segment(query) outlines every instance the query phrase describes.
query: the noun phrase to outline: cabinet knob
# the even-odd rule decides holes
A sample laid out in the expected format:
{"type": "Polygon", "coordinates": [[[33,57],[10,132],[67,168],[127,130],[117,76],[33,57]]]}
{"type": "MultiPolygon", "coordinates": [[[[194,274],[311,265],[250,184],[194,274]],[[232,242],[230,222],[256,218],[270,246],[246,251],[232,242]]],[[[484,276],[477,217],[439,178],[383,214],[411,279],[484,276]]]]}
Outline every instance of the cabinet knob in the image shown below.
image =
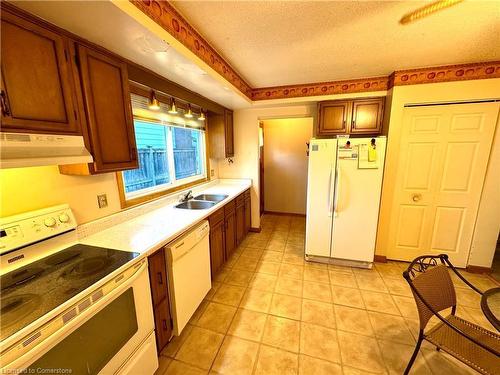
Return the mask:
{"type": "Polygon", "coordinates": [[[163,279],[162,274],[163,273],[159,272],[157,274],[158,279],[158,283],[159,285],[163,285],[163,279]]]}
{"type": "Polygon", "coordinates": [[[162,321],[163,329],[166,330],[168,329],[167,323],[166,319],[163,319],[162,321]]]}

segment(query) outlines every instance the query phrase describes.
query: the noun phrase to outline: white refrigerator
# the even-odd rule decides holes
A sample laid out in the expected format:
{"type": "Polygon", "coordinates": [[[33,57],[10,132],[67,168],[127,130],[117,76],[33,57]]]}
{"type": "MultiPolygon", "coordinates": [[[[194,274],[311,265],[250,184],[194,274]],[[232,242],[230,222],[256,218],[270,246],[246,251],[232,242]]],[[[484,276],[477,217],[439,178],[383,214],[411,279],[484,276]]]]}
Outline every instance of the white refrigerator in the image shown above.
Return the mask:
{"type": "Polygon", "coordinates": [[[336,139],[311,139],[309,147],[308,182],[307,195],[307,214],[305,252],[306,259],[332,262],[339,261],[338,263],[362,267],[370,267],[373,262],[380,201],[386,143],[386,137],[364,138],[352,138],[340,137],[336,139]]]}

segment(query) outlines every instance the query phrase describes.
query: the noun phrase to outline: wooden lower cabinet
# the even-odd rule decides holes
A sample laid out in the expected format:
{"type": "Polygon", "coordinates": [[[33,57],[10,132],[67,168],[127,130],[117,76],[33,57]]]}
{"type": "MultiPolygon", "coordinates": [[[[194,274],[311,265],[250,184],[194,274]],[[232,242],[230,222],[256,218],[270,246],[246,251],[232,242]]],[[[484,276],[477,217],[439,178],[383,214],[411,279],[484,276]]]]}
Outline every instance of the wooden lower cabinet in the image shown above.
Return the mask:
{"type": "Polygon", "coordinates": [[[250,192],[248,191],[246,192],[245,193],[245,201],[244,205],[245,211],[245,235],[246,235],[250,232],[251,224],[251,205],[250,192]]]}
{"type": "Polygon", "coordinates": [[[217,274],[217,273],[225,262],[225,236],[224,229],[225,223],[223,219],[213,225],[210,225],[210,247],[211,269],[212,277],[217,274]]]}
{"type": "Polygon", "coordinates": [[[168,298],[164,298],[157,307],[154,308],[155,330],[158,353],[167,345],[172,335],[172,321],[169,308],[169,303],[168,298]]]}
{"type": "Polygon", "coordinates": [[[226,260],[230,258],[237,246],[241,243],[248,232],[250,227],[250,191],[248,190],[231,201],[208,217],[210,228],[210,249],[212,278],[214,278],[223,265],[226,260]]]}
{"type": "Polygon", "coordinates": [[[149,273],[155,325],[156,342],[158,353],[164,348],[172,336],[173,324],[170,311],[169,296],[167,282],[167,273],[164,250],[160,249],[152,255],[148,257],[149,273]]]}
{"type": "Polygon", "coordinates": [[[233,253],[236,247],[236,238],[235,234],[236,220],[236,214],[234,209],[230,211],[225,215],[225,259],[228,259],[233,253]]]}
{"type": "Polygon", "coordinates": [[[241,194],[236,199],[236,244],[238,245],[242,242],[244,237],[245,237],[245,200],[244,196],[245,192],[241,194]]]}

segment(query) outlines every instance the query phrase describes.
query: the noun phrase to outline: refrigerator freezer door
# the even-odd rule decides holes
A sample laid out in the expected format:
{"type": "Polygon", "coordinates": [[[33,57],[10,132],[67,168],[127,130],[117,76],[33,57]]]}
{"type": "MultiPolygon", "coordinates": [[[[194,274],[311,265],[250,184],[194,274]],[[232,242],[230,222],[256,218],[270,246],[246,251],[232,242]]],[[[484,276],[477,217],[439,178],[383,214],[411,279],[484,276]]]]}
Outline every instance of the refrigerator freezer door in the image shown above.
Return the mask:
{"type": "Polygon", "coordinates": [[[333,206],[336,161],[337,139],[313,139],[310,143],[310,148],[308,170],[307,211],[305,252],[306,256],[317,256],[330,257],[330,251],[332,230],[333,206]]]}
{"type": "Polygon", "coordinates": [[[334,210],[335,214],[333,225],[333,233],[331,247],[331,254],[333,258],[350,260],[362,262],[373,262],[378,219],[383,172],[386,142],[386,137],[375,138],[376,150],[376,161],[369,161],[370,167],[364,168],[363,159],[366,158],[365,164],[368,164],[368,148],[371,144],[371,138],[360,138],[350,139],[351,145],[354,151],[358,150],[356,159],[337,159],[337,174],[335,204],[334,210]],[[362,157],[361,163],[357,158],[362,157]],[[365,155],[361,155],[364,151],[365,155]]]}

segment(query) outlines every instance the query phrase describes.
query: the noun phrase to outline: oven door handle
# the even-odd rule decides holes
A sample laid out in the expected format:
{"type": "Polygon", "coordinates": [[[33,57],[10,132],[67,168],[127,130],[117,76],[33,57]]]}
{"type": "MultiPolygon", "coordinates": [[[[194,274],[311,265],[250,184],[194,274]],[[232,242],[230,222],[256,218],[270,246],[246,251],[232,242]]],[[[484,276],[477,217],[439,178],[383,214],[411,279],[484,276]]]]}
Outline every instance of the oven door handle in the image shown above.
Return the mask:
{"type": "MultiPolygon", "coordinates": [[[[8,351],[2,353],[2,370],[23,368],[30,365],[62,339],[77,329],[108,304],[108,303],[119,295],[138,279],[147,269],[147,260],[143,259],[135,265],[130,267],[136,267],[136,271],[125,280],[119,279],[119,275],[107,282],[115,281],[117,283],[121,281],[121,283],[82,312],[74,317],[65,324],[49,335],[40,341],[37,338],[25,347],[34,346],[20,356],[14,356],[14,359],[10,359],[8,355],[8,351]]],[[[104,283],[99,289],[95,290],[71,305],[62,312],[58,314],[36,330],[25,336],[11,347],[17,347],[36,335],[44,330],[50,322],[60,318],[71,309],[76,309],[81,302],[86,299],[90,299],[92,295],[103,288],[108,283],[104,283]]]]}

